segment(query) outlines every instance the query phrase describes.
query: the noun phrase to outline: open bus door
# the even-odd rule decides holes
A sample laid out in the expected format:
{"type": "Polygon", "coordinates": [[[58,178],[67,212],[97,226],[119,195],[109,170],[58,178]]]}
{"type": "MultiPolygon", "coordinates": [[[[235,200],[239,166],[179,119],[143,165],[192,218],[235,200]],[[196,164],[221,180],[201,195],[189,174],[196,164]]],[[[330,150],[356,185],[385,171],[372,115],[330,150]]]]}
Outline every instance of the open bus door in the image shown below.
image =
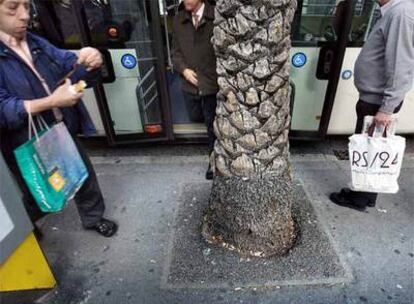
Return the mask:
{"type": "Polygon", "coordinates": [[[104,56],[104,66],[102,70],[102,77],[103,81],[94,88],[85,91],[84,101],[101,136],[105,134],[110,144],[162,141],[168,141],[173,139],[172,127],[169,106],[169,99],[166,81],[165,62],[158,1],[144,0],[129,1],[121,0],[33,0],[33,10],[35,15],[33,27],[42,35],[52,42],[63,48],[76,50],[84,46],[91,46],[100,49],[104,56]]]}
{"type": "Polygon", "coordinates": [[[291,73],[291,82],[293,87],[292,106],[291,138],[323,138],[326,133],[340,75],[343,60],[350,31],[353,11],[353,0],[299,0],[292,28],[291,73]]]}
{"type": "MultiPolygon", "coordinates": [[[[357,59],[374,26],[381,16],[381,11],[380,7],[375,0],[354,1],[354,6],[351,31],[348,37],[348,41],[346,51],[344,57],[338,85],[336,91],[334,102],[329,104],[329,108],[326,109],[330,111],[325,117],[329,117],[329,127],[327,130],[327,135],[336,135],[351,134],[355,131],[356,114],[355,107],[359,97],[359,93],[354,84],[354,67],[357,59]]],[[[397,132],[400,134],[414,134],[414,124],[412,124],[412,118],[414,111],[414,83],[413,88],[406,96],[403,107],[399,114],[397,132]]]]}
{"type": "Polygon", "coordinates": [[[292,29],[292,61],[291,80],[295,88],[293,97],[291,133],[292,138],[307,138],[324,139],[327,134],[350,134],[354,131],[356,119],[355,106],[359,95],[353,83],[353,72],[356,59],[369,34],[379,17],[379,8],[375,0],[299,0],[297,9],[292,29]]]}

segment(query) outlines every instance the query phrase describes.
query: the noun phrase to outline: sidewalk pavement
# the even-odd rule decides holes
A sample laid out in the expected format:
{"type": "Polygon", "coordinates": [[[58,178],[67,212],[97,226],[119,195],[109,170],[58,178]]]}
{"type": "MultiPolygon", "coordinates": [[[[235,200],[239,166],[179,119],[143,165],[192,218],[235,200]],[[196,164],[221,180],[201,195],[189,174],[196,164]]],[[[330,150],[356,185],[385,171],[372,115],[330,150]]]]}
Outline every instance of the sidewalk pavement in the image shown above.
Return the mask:
{"type": "MultiPolygon", "coordinates": [[[[48,217],[40,224],[45,236],[41,244],[59,283],[57,288],[35,302],[43,304],[75,304],[137,303],[142,304],[181,303],[324,303],[414,303],[414,154],[408,150],[401,173],[400,192],[395,195],[381,195],[376,208],[371,208],[364,213],[330,204],[328,194],[347,184],[349,177],[348,161],[341,161],[328,151],[332,149],[320,144],[318,149],[304,143],[302,149],[300,144],[292,147],[295,178],[302,184],[306,195],[315,210],[319,226],[329,237],[348,274],[348,281],[316,284],[291,283],[269,286],[214,286],[208,282],[203,286],[174,286],[163,284],[171,264],[171,239],[177,215],[180,208],[182,191],[194,184],[209,184],[204,180],[207,158],[202,154],[203,148],[189,146],[176,148],[167,147],[147,148],[138,156],[133,151],[103,154],[95,151],[93,160],[107,204],[106,216],[118,221],[120,225],[119,233],[112,239],[105,239],[92,232],[82,230],[74,204],[69,205],[63,213],[48,217]]],[[[188,256],[189,261],[195,257],[188,256]]],[[[342,143],[339,148],[346,146],[342,143]]]]}

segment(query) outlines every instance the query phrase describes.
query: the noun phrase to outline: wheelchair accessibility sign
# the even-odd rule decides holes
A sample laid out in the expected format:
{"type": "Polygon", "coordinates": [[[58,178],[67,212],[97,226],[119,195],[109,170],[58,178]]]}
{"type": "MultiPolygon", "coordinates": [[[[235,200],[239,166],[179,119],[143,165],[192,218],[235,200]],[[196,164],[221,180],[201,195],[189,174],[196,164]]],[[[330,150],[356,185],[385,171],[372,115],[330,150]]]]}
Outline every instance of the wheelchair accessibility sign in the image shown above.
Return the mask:
{"type": "Polygon", "coordinates": [[[135,56],[131,54],[124,54],[121,59],[121,62],[123,67],[128,69],[132,69],[136,67],[137,63],[137,60],[135,56]]]}
{"type": "Polygon", "coordinates": [[[292,65],[297,68],[301,68],[302,67],[306,64],[307,60],[307,58],[305,54],[303,53],[296,53],[292,58],[292,65]]]}

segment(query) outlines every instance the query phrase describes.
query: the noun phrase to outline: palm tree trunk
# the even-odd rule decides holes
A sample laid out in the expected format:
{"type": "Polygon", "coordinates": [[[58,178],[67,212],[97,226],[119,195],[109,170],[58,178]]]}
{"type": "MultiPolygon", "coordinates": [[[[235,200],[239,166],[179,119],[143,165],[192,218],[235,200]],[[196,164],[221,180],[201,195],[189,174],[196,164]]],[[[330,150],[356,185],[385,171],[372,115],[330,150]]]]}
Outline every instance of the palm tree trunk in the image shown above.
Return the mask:
{"type": "Polygon", "coordinates": [[[218,0],[216,7],[216,22],[213,41],[217,59],[218,80],[220,88],[218,96],[217,115],[214,125],[217,138],[212,159],[215,175],[209,208],[205,214],[203,226],[203,235],[207,241],[238,251],[243,255],[262,256],[278,255],[286,253],[293,245],[296,237],[296,228],[291,214],[292,194],[292,177],[289,159],[289,149],[288,136],[290,121],[289,59],[291,23],[293,19],[296,4],[296,0],[218,0]]]}

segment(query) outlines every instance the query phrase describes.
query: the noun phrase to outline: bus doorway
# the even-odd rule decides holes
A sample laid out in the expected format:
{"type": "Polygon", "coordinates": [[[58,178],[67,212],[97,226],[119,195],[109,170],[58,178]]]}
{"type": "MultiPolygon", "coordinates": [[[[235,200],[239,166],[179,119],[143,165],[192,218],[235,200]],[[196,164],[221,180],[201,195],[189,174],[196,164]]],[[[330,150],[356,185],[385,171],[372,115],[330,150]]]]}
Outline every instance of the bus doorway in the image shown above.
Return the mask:
{"type": "Polygon", "coordinates": [[[34,22],[33,27],[38,33],[59,46],[68,49],[76,50],[84,46],[91,46],[100,49],[104,56],[104,67],[102,73],[103,82],[94,89],[88,89],[85,94],[84,101],[97,127],[99,135],[107,137],[110,144],[156,141],[167,141],[173,139],[166,81],[165,64],[159,8],[157,2],[148,0],[85,0],[81,1],[63,0],[34,0],[33,5],[34,22]]]}
{"type": "MultiPolygon", "coordinates": [[[[359,54],[370,33],[380,16],[380,9],[375,0],[299,0],[292,30],[292,58],[291,80],[295,87],[293,99],[291,138],[315,138],[322,139],[328,135],[348,135],[354,133],[356,118],[355,106],[359,98],[359,94],[354,84],[354,65],[359,54]]],[[[414,134],[414,126],[411,122],[411,118],[414,113],[414,89],[406,97],[403,109],[400,113],[397,132],[405,134],[414,134]]]]}
{"type": "Polygon", "coordinates": [[[350,27],[350,20],[353,8],[351,0],[299,0],[292,28],[291,73],[291,81],[294,87],[292,100],[293,104],[292,109],[291,134],[293,137],[306,138],[318,138],[322,137],[321,127],[324,121],[328,119],[327,114],[324,110],[331,101],[336,89],[340,69],[342,64],[345,47],[350,27]]]}
{"type": "MultiPolygon", "coordinates": [[[[291,101],[292,119],[290,136],[294,138],[315,139],[321,139],[326,133],[326,127],[329,123],[330,111],[330,106],[334,100],[347,42],[350,31],[354,6],[354,0],[299,0],[292,28],[291,71],[291,80],[292,96],[291,101]]],[[[172,68],[169,77],[169,83],[174,132],[176,136],[194,136],[205,133],[205,126],[190,121],[186,112],[180,86],[180,76],[172,68]]],[[[178,1],[173,5],[169,6],[167,27],[168,41],[171,41],[172,30],[171,25],[175,13],[180,9],[178,1]]]]}
{"type": "MultiPolygon", "coordinates": [[[[374,0],[357,0],[355,4],[354,10],[351,22],[351,30],[349,34],[337,88],[335,94],[334,98],[327,108],[329,121],[325,121],[324,130],[325,134],[330,135],[335,135],[352,134],[354,131],[356,118],[355,107],[359,97],[359,93],[354,85],[354,66],[357,58],[364,44],[367,40],[376,22],[380,17],[380,8],[374,0]]],[[[413,89],[407,93],[402,109],[398,116],[397,132],[400,134],[414,134],[414,125],[411,118],[414,114],[414,82],[413,89]]]]}

